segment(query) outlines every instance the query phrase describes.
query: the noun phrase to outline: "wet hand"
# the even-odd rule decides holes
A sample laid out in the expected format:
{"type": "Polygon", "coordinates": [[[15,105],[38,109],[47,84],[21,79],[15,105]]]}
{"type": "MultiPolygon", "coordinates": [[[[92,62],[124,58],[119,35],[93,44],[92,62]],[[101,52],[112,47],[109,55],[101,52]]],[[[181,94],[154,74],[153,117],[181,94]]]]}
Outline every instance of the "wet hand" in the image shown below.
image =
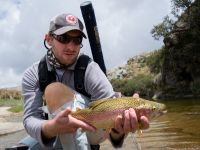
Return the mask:
{"type": "Polygon", "coordinates": [[[140,124],[140,129],[145,129],[149,128],[149,121],[147,117],[143,115],[139,115],[138,117],[134,109],[132,108],[129,109],[124,111],[124,113],[122,117],[121,115],[117,116],[117,117],[115,121],[115,128],[119,133],[123,133],[128,134],[126,133],[132,132],[134,133],[138,128],[139,130],[139,122],[140,124]]]}
{"type": "Polygon", "coordinates": [[[42,132],[45,137],[50,138],[54,137],[59,134],[72,133],[73,133],[79,128],[81,128],[86,131],[94,132],[95,130],[96,129],[86,123],[73,117],[70,115],[71,111],[71,110],[67,108],[63,111],[60,112],[54,119],[45,121],[42,127],[42,132]]]}

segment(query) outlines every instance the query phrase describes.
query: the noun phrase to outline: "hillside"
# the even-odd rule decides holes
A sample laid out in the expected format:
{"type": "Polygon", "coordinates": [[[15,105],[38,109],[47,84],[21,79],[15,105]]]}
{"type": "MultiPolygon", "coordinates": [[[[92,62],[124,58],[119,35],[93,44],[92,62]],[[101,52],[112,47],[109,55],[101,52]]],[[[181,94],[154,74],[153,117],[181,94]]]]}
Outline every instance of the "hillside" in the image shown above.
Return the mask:
{"type": "Polygon", "coordinates": [[[152,54],[150,53],[146,53],[142,55],[138,55],[133,57],[127,61],[127,64],[108,70],[107,75],[109,80],[116,79],[130,79],[135,77],[141,75],[145,74],[148,75],[152,74],[149,67],[146,64],[146,57],[147,57],[152,54]]]}

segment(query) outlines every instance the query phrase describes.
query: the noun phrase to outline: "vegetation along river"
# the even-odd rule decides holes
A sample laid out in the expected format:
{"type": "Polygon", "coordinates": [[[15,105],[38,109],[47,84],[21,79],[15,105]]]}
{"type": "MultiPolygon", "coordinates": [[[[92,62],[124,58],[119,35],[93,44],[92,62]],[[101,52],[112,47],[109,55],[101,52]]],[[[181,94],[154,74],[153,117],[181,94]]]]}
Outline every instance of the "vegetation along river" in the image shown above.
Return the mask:
{"type": "MultiPolygon", "coordinates": [[[[138,134],[131,134],[127,137],[125,141],[122,149],[127,150],[133,149],[138,150],[136,149],[149,150],[174,150],[178,149],[193,150],[200,150],[200,100],[171,100],[163,102],[167,105],[168,113],[163,116],[152,121],[148,130],[143,131],[143,133],[140,137],[138,134]]],[[[20,140],[25,134],[24,130],[16,133],[0,136],[0,149],[4,149],[6,147],[10,146],[14,143],[20,140]]],[[[111,144],[107,140],[101,144],[101,150],[105,150],[107,149],[112,150],[111,144]]]]}

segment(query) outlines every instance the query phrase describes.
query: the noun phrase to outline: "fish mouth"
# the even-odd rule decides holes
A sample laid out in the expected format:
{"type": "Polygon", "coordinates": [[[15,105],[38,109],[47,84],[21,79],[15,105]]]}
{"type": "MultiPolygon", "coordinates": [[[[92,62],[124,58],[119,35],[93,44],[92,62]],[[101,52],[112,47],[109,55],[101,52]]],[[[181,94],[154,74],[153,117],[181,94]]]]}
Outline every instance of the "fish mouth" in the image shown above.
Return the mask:
{"type": "Polygon", "coordinates": [[[163,115],[167,113],[167,110],[165,104],[164,106],[159,112],[160,115],[163,115]]]}
{"type": "Polygon", "coordinates": [[[162,111],[163,114],[166,114],[167,112],[166,108],[165,110],[162,111]]]}
{"type": "Polygon", "coordinates": [[[167,109],[165,104],[163,104],[159,112],[162,116],[163,115],[167,113],[167,109]]]}
{"type": "Polygon", "coordinates": [[[157,113],[156,116],[157,117],[161,116],[167,113],[167,112],[166,108],[165,110],[162,110],[157,113]]]}

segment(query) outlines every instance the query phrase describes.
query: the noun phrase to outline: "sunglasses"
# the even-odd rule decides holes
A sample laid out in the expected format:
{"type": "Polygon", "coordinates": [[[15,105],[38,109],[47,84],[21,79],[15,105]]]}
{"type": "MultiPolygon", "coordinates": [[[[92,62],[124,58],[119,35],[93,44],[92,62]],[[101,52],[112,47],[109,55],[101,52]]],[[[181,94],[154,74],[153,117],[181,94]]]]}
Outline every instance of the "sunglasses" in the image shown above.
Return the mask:
{"type": "Polygon", "coordinates": [[[72,42],[76,45],[80,45],[82,42],[83,37],[81,36],[76,37],[70,36],[66,34],[61,35],[51,34],[52,37],[61,43],[66,44],[70,43],[71,42],[72,42]]]}

